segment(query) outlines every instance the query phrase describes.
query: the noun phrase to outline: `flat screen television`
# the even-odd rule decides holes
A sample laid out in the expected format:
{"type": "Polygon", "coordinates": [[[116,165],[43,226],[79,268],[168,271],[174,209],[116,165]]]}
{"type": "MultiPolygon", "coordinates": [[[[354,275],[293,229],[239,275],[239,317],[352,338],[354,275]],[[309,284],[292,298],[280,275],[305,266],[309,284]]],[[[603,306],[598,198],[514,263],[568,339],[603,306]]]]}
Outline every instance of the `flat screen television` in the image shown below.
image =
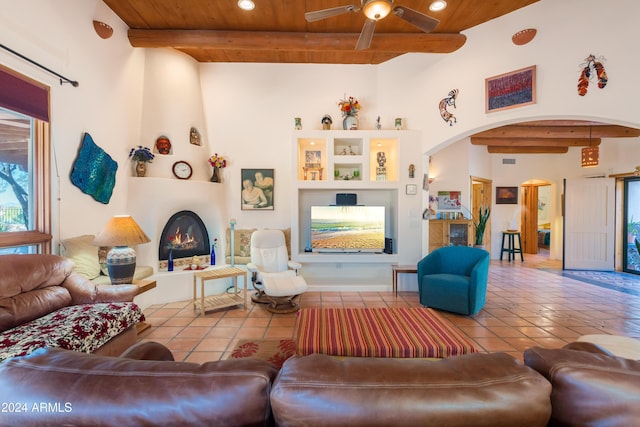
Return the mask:
{"type": "Polygon", "coordinates": [[[345,253],[354,252],[382,252],[385,246],[385,206],[311,206],[311,247],[314,252],[341,252],[345,253]]]}

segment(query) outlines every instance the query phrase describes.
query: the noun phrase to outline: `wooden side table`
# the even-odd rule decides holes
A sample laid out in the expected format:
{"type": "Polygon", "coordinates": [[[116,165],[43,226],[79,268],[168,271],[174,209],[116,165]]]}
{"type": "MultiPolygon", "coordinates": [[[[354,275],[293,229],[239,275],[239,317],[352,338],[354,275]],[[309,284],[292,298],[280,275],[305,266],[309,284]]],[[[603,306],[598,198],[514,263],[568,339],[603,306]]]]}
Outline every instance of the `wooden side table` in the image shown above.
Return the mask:
{"type": "Polygon", "coordinates": [[[397,295],[397,279],[399,273],[417,273],[417,265],[400,265],[392,264],[392,272],[393,278],[392,285],[392,289],[395,295],[397,295]]]}
{"type": "MultiPolygon", "coordinates": [[[[136,295],[139,295],[152,289],[156,287],[156,281],[152,279],[142,279],[140,280],[134,280],[133,283],[135,285],[139,288],[136,295]]],[[[151,327],[151,324],[144,322],[139,322],[136,326],[136,330],[138,334],[151,327]]]]}
{"type": "Polygon", "coordinates": [[[247,272],[237,267],[223,267],[195,272],[193,279],[193,302],[194,308],[199,306],[201,315],[204,315],[207,309],[217,309],[227,307],[236,306],[242,304],[246,310],[247,280],[247,272]],[[233,293],[227,293],[209,296],[205,296],[204,288],[206,280],[212,280],[226,278],[233,277],[234,289],[233,293]],[[238,276],[244,276],[244,281],[245,291],[238,291],[238,276]],[[197,279],[200,278],[200,296],[197,295],[197,279]]]}

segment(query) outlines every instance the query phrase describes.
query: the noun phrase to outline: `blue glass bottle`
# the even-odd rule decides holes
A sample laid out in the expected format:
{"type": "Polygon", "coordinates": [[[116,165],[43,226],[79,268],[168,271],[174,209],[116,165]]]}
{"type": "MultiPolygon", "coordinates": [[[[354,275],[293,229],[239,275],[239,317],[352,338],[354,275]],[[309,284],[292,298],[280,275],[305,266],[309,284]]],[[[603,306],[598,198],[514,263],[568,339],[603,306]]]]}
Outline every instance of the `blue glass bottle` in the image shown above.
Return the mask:
{"type": "Polygon", "coordinates": [[[210,261],[210,265],[214,266],[216,263],[215,245],[212,245],[211,248],[210,261]]]}
{"type": "Polygon", "coordinates": [[[174,269],[174,262],[172,249],[169,250],[168,259],[168,271],[173,271],[174,269]]]}

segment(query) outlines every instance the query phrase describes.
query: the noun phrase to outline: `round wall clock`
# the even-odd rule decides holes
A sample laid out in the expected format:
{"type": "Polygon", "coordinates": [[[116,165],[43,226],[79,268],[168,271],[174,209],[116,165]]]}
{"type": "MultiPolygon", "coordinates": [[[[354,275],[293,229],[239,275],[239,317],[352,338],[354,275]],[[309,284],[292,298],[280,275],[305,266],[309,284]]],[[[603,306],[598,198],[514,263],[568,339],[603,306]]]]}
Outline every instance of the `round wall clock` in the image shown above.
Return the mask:
{"type": "Polygon", "coordinates": [[[191,166],[188,162],[184,161],[176,161],[172,167],[172,171],[176,178],[181,179],[189,179],[192,175],[193,171],[191,166]]]}

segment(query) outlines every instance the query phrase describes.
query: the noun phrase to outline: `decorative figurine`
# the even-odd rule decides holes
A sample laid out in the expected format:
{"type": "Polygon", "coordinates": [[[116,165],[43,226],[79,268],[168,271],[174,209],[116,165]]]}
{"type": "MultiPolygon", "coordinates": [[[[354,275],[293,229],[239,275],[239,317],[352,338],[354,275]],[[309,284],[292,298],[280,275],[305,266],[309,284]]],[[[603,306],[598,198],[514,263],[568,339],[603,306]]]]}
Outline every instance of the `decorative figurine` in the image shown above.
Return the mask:
{"type": "Polygon", "coordinates": [[[446,122],[451,126],[455,123],[457,123],[457,120],[454,115],[447,110],[447,106],[452,106],[456,109],[455,101],[459,93],[459,89],[454,89],[448,93],[447,97],[442,99],[439,103],[439,109],[442,119],[446,122]]]}
{"type": "Polygon", "coordinates": [[[395,118],[395,129],[397,130],[401,130],[402,128],[402,118],[395,118]]]}
{"type": "Polygon", "coordinates": [[[381,129],[380,116],[378,116],[376,121],[376,125],[375,125],[377,130],[380,130],[381,129]]]}
{"type": "Polygon", "coordinates": [[[410,164],[409,167],[409,178],[414,178],[415,171],[415,167],[414,164],[410,164]]]}
{"type": "Polygon", "coordinates": [[[301,118],[297,117],[295,119],[294,117],[295,123],[295,129],[298,130],[302,130],[302,127],[301,118]]]}
{"type": "Polygon", "coordinates": [[[325,114],[322,119],[321,122],[323,131],[324,130],[330,130],[332,123],[332,119],[330,115],[329,114],[325,114]]]}
{"type": "Polygon", "coordinates": [[[190,144],[200,146],[201,144],[201,137],[199,132],[195,127],[191,127],[190,132],[190,144]]]}
{"type": "Polygon", "coordinates": [[[379,181],[386,181],[386,166],[385,168],[386,160],[386,156],[384,152],[377,152],[377,159],[378,167],[376,167],[376,180],[379,181]]]}

